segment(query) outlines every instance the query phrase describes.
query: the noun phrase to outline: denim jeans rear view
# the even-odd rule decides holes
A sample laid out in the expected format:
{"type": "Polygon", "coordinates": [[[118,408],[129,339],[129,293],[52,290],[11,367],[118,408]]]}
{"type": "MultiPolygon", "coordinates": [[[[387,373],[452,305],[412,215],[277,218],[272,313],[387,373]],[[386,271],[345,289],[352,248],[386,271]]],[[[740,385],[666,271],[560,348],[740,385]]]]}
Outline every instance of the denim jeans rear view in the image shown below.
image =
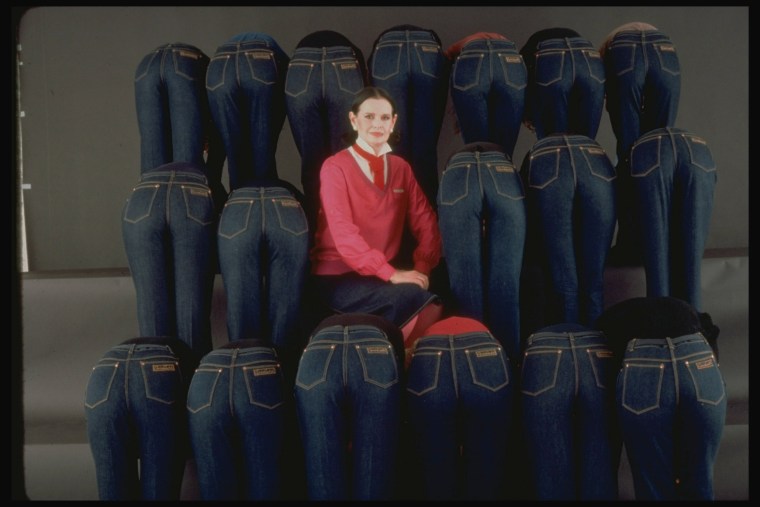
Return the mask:
{"type": "Polygon", "coordinates": [[[398,117],[394,129],[400,133],[400,142],[393,146],[395,152],[411,164],[416,178],[429,200],[434,203],[438,185],[437,145],[448,95],[449,63],[435,34],[428,30],[390,30],[379,36],[368,61],[368,73],[371,84],[387,91],[395,101],[398,117]]]}
{"type": "Polygon", "coordinates": [[[122,217],[123,240],[136,295],[138,325],[141,336],[175,336],[188,344],[199,357],[211,350],[210,310],[215,270],[214,263],[216,213],[207,180],[198,165],[174,162],[143,173],[124,205],[122,217]]]}
{"type": "Polygon", "coordinates": [[[187,384],[181,372],[178,358],[169,345],[147,344],[118,344],[104,354],[93,368],[88,379],[85,396],[85,410],[88,440],[94,460],[99,499],[107,501],[138,500],[179,500],[188,447],[186,421],[184,406],[187,384]]]}
{"type": "Polygon", "coordinates": [[[618,500],[617,474],[621,446],[615,416],[615,401],[614,384],[616,372],[612,349],[603,333],[589,329],[577,324],[558,324],[541,329],[528,337],[523,356],[520,383],[523,426],[535,495],[538,500],[572,501],[581,500],[593,501],[600,500],[618,500]]]}
{"type": "Polygon", "coordinates": [[[566,133],[582,135],[594,139],[598,131],[604,107],[605,89],[605,68],[599,53],[588,40],[578,37],[549,39],[539,42],[535,53],[536,65],[536,82],[532,84],[535,92],[532,96],[535,101],[531,109],[534,114],[532,121],[538,139],[557,133],[566,133]]]}
{"type": "Polygon", "coordinates": [[[205,84],[214,121],[221,135],[227,157],[228,176],[231,190],[254,184],[257,180],[278,178],[275,155],[279,138],[286,116],[285,108],[284,85],[289,58],[273,38],[265,34],[250,33],[244,41],[227,42],[218,47],[208,66],[205,84]]]}
{"type": "Polygon", "coordinates": [[[528,240],[548,272],[550,283],[548,298],[548,324],[565,323],[592,324],[604,309],[604,269],[614,233],[616,216],[615,170],[603,148],[595,141],[585,136],[553,134],[536,142],[526,157],[521,171],[525,183],[528,208],[528,229],[535,232],[528,240]]]}
{"type": "Polygon", "coordinates": [[[372,325],[353,324],[329,326],[321,329],[312,336],[301,357],[295,384],[295,396],[298,418],[304,447],[308,495],[310,500],[391,500],[395,487],[401,414],[401,370],[390,340],[385,332],[372,325]],[[349,441],[351,448],[347,451],[349,441]]]}
{"type": "Polygon", "coordinates": [[[190,162],[198,164],[204,164],[204,135],[211,120],[204,82],[210,58],[196,47],[183,42],[161,45],[143,57],[135,71],[135,100],[140,139],[141,173],[171,162],[190,162]]]}
{"type": "Polygon", "coordinates": [[[487,141],[500,145],[505,153],[511,158],[520,132],[525,106],[525,95],[528,82],[527,68],[514,42],[508,40],[488,39],[475,39],[465,44],[455,61],[451,73],[451,95],[462,137],[466,144],[487,141]]]}
{"type": "Polygon", "coordinates": [[[661,128],[647,133],[637,140],[631,150],[630,173],[635,214],[646,274],[647,297],[674,296],[701,310],[701,267],[712,213],[717,176],[716,165],[706,141],[701,137],[679,128],[661,128]]]}
{"type": "Polygon", "coordinates": [[[198,472],[198,483],[203,500],[278,500],[284,477],[282,457],[286,411],[288,401],[282,369],[276,353],[271,347],[246,341],[238,347],[216,349],[203,357],[190,385],[187,401],[187,413],[191,440],[198,472]]]}
{"type": "Polygon", "coordinates": [[[522,181],[510,157],[499,151],[461,151],[450,158],[441,176],[438,198],[439,225],[453,301],[460,315],[482,321],[504,347],[509,358],[517,358],[520,350],[520,282],[527,225],[526,204],[522,181]]]}
{"type": "Polygon", "coordinates": [[[406,393],[410,424],[417,454],[422,468],[416,472],[422,483],[422,491],[426,500],[495,500],[500,498],[507,472],[506,468],[510,442],[514,384],[512,380],[510,362],[501,344],[489,332],[468,332],[459,334],[437,334],[424,336],[416,343],[409,368],[406,393]]]}

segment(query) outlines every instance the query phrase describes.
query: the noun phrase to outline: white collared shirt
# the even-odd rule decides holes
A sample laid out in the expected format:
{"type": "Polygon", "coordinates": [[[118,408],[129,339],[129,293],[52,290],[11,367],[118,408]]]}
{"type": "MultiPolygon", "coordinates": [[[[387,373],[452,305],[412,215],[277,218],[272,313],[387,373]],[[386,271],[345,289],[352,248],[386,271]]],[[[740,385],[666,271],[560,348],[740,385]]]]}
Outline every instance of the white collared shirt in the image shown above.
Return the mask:
{"type": "MultiPolygon", "coordinates": [[[[348,149],[369,181],[374,182],[374,180],[369,163],[365,158],[360,155],[351,147],[348,149]]],[[[369,144],[360,137],[357,137],[356,142],[360,147],[369,153],[374,153],[374,149],[369,146],[369,144]]],[[[380,156],[392,152],[392,149],[388,143],[385,143],[381,150],[380,156]]],[[[386,158],[384,161],[384,172],[383,179],[384,183],[387,182],[388,164],[386,158]]]]}

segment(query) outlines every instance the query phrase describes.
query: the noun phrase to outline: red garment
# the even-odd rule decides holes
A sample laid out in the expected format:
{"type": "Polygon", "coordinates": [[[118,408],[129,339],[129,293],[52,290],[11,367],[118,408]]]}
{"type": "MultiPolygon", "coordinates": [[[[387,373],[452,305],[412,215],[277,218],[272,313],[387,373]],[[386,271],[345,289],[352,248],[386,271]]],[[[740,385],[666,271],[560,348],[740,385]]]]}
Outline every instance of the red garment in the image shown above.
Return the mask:
{"type": "Polygon", "coordinates": [[[354,271],[363,275],[374,275],[387,282],[396,270],[389,262],[398,254],[406,222],[418,243],[413,253],[414,269],[427,274],[440,262],[442,246],[436,215],[414,176],[410,164],[395,154],[386,154],[388,169],[387,181],[384,189],[380,189],[369,181],[348,149],[344,149],[329,158],[323,163],[320,174],[320,197],[321,201],[314,247],[311,252],[312,273],[322,275],[335,275],[354,271]]]}
{"type": "Polygon", "coordinates": [[[356,143],[352,147],[356,153],[368,161],[375,185],[384,190],[384,176],[385,158],[383,155],[377,156],[363,149],[356,143]]]}
{"type": "Polygon", "coordinates": [[[461,39],[450,46],[444,53],[447,58],[452,61],[458,56],[465,45],[472,40],[483,39],[487,39],[510,40],[506,37],[498,33],[486,32],[476,32],[461,39]]]}
{"type": "Polygon", "coordinates": [[[433,324],[423,332],[422,337],[436,335],[456,335],[474,332],[490,332],[486,326],[480,322],[474,319],[465,317],[452,316],[439,321],[433,324]]]}

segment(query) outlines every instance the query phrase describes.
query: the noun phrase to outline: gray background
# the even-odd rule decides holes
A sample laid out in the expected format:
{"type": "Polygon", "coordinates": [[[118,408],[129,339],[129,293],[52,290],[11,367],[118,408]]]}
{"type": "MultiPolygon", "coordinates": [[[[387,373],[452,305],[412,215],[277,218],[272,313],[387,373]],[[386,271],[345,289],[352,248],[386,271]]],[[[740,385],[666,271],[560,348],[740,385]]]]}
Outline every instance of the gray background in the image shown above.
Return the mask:
{"type": "MultiPolygon", "coordinates": [[[[39,7],[28,10],[19,23],[20,134],[22,182],[30,187],[23,191],[29,271],[116,268],[127,267],[121,236],[120,214],[124,200],[139,176],[139,140],[134,101],[133,74],[141,58],[155,47],[170,42],[188,42],[212,56],[219,45],[239,32],[254,31],[270,34],[290,56],[301,38],[317,30],[335,30],[345,35],[369,57],[374,40],[383,30],[399,24],[411,24],[436,31],[445,47],[477,31],[499,32],[521,47],[536,30],[567,26],[598,46],[614,28],[631,21],[648,22],[668,34],[678,49],[682,74],[682,92],[676,125],[706,138],[718,167],[719,177],[707,249],[748,249],[748,7],[461,7],[284,7],[39,7]]],[[[300,187],[300,159],[287,121],[279,138],[277,161],[280,176],[300,187]]],[[[439,172],[448,155],[463,145],[456,128],[450,99],[439,142],[439,172]]],[[[614,162],[614,138],[605,111],[597,139],[614,162]]],[[[513,157],[518,165],[536,137],[523,127],[513,157]]]]}

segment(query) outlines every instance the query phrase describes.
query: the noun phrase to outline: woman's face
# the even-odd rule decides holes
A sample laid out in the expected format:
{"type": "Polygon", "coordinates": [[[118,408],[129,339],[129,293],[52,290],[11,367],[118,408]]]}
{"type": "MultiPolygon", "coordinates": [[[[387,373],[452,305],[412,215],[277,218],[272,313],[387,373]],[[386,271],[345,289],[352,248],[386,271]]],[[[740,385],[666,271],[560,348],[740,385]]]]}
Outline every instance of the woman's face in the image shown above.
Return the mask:
{"type": "Polygon", "coordinates": [[[397,119],[397,115],[393,114],[392,106],[386,99],[370,98],[362,103],[357,114],[349,111],[349,118],[353,127],[361,138],[377,151],[387,142],[397,119]]]}

